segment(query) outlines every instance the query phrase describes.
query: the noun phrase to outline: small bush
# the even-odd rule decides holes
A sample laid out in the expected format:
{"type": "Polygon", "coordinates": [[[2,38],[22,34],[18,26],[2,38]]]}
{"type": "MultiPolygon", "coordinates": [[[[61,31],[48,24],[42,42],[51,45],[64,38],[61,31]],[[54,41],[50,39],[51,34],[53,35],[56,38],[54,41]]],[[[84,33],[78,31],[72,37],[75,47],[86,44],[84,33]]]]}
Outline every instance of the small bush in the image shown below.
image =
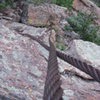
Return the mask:
{"type": "Polygon", "coordinates": [[[66,45],[62,43],[57,43],[56,41],[56,48],[61,49],[59,50],[64,51],[66,49],[66,45]]]}
{"type": "Polygon", "coordinates": [[[99,7],[100,7],[100,0],[91,0],[99,7]]]}
{"type": "Polygon", "coordinates": [[[84,40],[93,42],[99,45],[100,43],[100,39],[98,37],[97,33],[99,29],[99,26],[95,24],[95,23],[94,19],[95,21],[93,14],[92,13],[89,15],[85,14],[87,13],[79,12],[77,16],[75,15],[74,15],[69,18],[67,19],[69,20],[67,20],[70,25],[70,28],[67,27],[69,26],[65,26],[65,29],[69,28],[67,29],[71,30],[69,29],[73,30],[80,35],[80,37],[84,40]]]}
{"type": "Polygon", "coordinates": [[[12,7],[13,7],[14,1],[15,0],[2,0],[2,2],[0,4],[0,8],[1,10],[4,9],[9,6],[12,7]]]}
{"type": "Polygon", "coordinates": [[[72,9],[73,1],[75,0],[53,0],[55,4],[59,5],[60,6],[67,7],[70,11],[72,9]]]}
{"type": "Polygon", "coordinates": [[[65,30],[70,31],[70,32],[74,30],[73,29],[71,26],[67,26],[66,24],[65,29],[65,30]]]}

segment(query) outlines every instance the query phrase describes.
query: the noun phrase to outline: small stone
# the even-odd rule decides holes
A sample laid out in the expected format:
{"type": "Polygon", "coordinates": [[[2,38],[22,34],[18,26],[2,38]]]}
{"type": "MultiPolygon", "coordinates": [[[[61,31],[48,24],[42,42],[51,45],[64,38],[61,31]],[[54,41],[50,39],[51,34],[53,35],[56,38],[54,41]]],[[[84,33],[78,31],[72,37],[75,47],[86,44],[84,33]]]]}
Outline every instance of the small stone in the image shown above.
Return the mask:
{"type": "Polygon", "coordinates": [[[31,72],[38,77],[39,77],[43,74],[42,73],[37,67],[38,66],[34,66],[33,68],[32,66],[31,72]]]}
{"type": "Polygon", "coordinates": [[[67,89],[68,90],[64,90],[64,94],[69,96],[73,96],[74,94],[75,93],[71,90],[67,89]]]}

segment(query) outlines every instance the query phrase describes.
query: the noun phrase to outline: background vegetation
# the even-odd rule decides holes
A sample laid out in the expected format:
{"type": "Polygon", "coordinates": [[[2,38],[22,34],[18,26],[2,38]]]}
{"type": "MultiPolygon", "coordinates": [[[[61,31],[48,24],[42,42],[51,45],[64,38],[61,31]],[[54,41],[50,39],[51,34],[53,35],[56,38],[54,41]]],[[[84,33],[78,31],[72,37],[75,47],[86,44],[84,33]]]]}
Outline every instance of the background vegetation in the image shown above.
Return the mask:
{"type": "Polygon", "coordinates": [[[100,7],[100,0],[91,0],[99,7],[100,7]]]}
{"type": "MultiPolygon", "coordinates": [[[[67,7],[70,11],[72,9],[72,5],[74,0],[26,0],[33,3],[36,5],[38,5],[42,3],[52,3],[56,4],[60,6],[67,7]]],[[[13,7],[14,1],[15,0],[2,0],[2,2],[0,4],[0,9],[4,9],[8,6],[13,7]]]]}
{"type": "Polygon", "coordinates": [[[75,15],[73,15],[69,18],[67,20],[70,25],[71,26],[65,26],[65,29],[68,30],[72,31],[72,30],[79,34],[81,39],[88,41],[93,42],[99,45],[100,45],[100,38],[98,36],[99,26],[95,24],[95,19],[93,14],[92,13],[89,15],[85,14],[87,13],[79,12],[77,16],[75,15]]]}
{"type": "Polygon", "coordinates": [[[73,1],[75,0],[54,0],[53,2],[58,5],[61,6],[69,8],[67,9],[70,10],[72,9],[73,1]]]}
{"type": "Polygon", "coordinates": [[[0,3],[0,9],[4,9],[9,6],[12,7],[13,7],[14,1],[15,0],[2,0],[0,3]]]}

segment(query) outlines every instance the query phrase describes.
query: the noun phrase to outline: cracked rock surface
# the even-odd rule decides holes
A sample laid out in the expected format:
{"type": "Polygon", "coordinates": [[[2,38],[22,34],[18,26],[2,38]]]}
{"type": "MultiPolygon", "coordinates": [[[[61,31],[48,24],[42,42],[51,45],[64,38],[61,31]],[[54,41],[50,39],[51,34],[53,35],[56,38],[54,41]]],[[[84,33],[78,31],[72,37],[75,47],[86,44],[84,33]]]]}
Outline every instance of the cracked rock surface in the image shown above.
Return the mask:
{"type": "MultiPolygon", "coordinates": [[[[37,28],[30,26],[29,26],[15,22],[9,22],[5,20],[0,20],[0,99],[3,100],[42,100],[44,88],[45,81],[47,68],[47,63],[46,59],[48,59],[48,51],[47,51],[38,43],[37,42],[26,37],[24,37],[19,34],[19,29],[22,33],[26,34],[30,34],[36,37],[37,37],[41,38],[44,42],[44,43],[48,44],[48,39],[49,33],[46,33],[46,28],[37,28]]],[[[70,73],[68,73],[61,74],[62,86],[62,87],[64,91],[63,96],[64,100],[100,100],[100,84],[92,80],[85,80],[81,78],[74,74],[72,74],[72,70],[70,73]]],[[[72,66],[67,63],[66,63],[60,59],[58,59],[59,61],[59,69],[61,73],[62,73],[66,70],[69,70],[71,67],[72,66]]]]}

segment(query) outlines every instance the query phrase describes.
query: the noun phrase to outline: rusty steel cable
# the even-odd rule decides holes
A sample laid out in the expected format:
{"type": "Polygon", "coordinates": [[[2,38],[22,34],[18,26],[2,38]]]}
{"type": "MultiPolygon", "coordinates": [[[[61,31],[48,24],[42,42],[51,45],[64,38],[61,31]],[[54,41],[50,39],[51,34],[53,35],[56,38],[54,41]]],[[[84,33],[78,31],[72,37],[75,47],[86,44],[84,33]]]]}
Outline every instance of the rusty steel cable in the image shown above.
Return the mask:
{"type": "MultiPolygon", "coordinates": [[[[90,65],[89,65],[85,62],[83,62],[73,57],[71,57],[71,56],[56,50],[57,56],[63,60],[67,62],[77,68],[86,73],[92,77],[94,78],[94,80],[100,83],[100,70],[90,65]]],[[[46,49],[49,51],[50,49],[50,47],[46,45],[40,40],[36,38],[33,36],[27,34],[23,34],[26,36],[34,40],[35,40],[46,49]]]]}
{"type": "Polygon", "coordinates": [[[45,85],[44,91],[44,95],[43,100],[63,100],[62,97],[63,91],[61,87],[61,85],[60,74],[58,68],[58,64],[57,60],[56,51],[54,46],[52,42],[50,41],[52,40],[49,40],[50,46],[49,56],[48,63],[47,75],[45,85]]]}

